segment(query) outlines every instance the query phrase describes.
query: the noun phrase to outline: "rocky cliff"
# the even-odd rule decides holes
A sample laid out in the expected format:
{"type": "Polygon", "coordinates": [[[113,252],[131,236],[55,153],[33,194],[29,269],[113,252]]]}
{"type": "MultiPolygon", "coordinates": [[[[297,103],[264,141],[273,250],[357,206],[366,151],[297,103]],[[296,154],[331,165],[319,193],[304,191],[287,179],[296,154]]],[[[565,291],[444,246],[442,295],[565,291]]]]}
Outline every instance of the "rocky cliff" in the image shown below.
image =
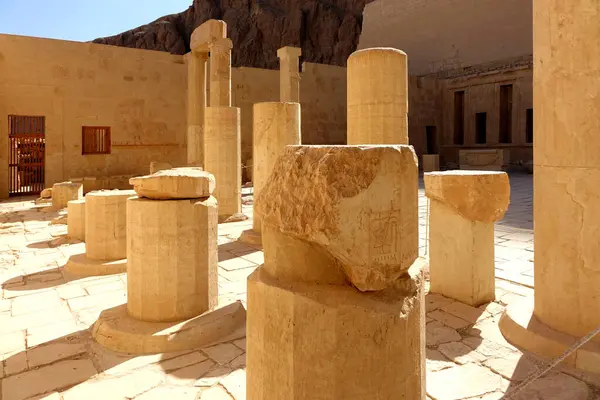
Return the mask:
{"type": "Polygon", "coordinates": [[[357,48],[362,22],[362,11],[365,4],[374,0],[194,0],[192,5],[184,12],[163,17],[151,23],[111,37],[96,39],[95,43],[171,52],[175,54],[184,54],[190,50],[189,43],[192,31],[199,25],[209,19],[220,19],[226,21],[228,28],[228,35],[233,41],[232,65],[265,68],[278,68],[277,49],[284,46],[302,47],[302,60],[311,62],[338,65],[345,65],[347,57],[357,48]]]}

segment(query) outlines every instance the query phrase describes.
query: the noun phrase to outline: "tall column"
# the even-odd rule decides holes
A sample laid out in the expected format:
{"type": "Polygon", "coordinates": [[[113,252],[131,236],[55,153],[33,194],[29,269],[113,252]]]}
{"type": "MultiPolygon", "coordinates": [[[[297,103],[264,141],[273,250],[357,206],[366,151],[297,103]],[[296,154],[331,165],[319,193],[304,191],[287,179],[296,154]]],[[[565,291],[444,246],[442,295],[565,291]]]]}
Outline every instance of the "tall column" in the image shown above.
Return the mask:
{"type": "Polygon", "coordinates": [[[287,46],[279,49],[277,55],[280,61],[280,102],[294,102],[299,103],[299,83],[300,79],[299,62],[299,58],[301,55],[301,48],[291,47],[287,46]]]}
{"type": "MultiPolygon", "coordinates": [[[[534,190],[535,288],[534,305],[525,313],[523,304],[510,307],[500,323],[505,335],[510,341],[543,355],[554,356],[600,325],[600,247],[598,243],[600,232],[600,138],[600,55],[596,46],[589,47],[600,37],[600,3],[596,0],[579,0],[572,2],[561,0],[534,1],[534,99],[535,121],[534,162],[534,190]],[[548,336],[550,331],[571,335],[571,341],[548,336]],[[535,329],[536,325],[543,325],[545,330],[535,329]]],[[[596,348],[581,349],[566,361],[579,368],[600,373],[600,336],[595,336],[596,348]]]]}
{"type": "Polygon", "coordinates": [[[232,41],[227,38],[222,38],[213,42],[209,45],[210,53],[210,107],[231,107],[231,59],[232,41]]]}
{"type": "Polygon", "coordinates": [[[204,112],[206,105],[206,66],[208,58],[208,52],[192,51],[186,55],[186,60],[188,67],[188,89],[187,112],[187,165],[202,165],[203,159],[203,136],[204,112]]]}
{"type": "Polygon", "coordinates": [[[275,400],[287,398],[332,400],[357,398],[366,399],[425,399],[425,340],[422,260],[418,260],[418,172],[415,154],[411,146],[287,146],[275,165],[270,178],[255,203],[262,218],[265,261],[248,279],[247,360],[247,390],[249,399],[275,400]]]}
{"type": "Polygon", "coordinates": [[[391,48],[372,48],[354,52],[348,59],[347,68],[347,144],[408,144],[408,90],[407,57],[405,53],[399,50],[391,48]]]}
{"type": "Polygon", "coordinates": [[[241,156],[240,109],[232,107],[211,107],[207,108],[205,113],[204,168],[214,174],[216,182],[215,196],[219,204],[219,220],[223,221],[233,215],[241,213],[241,156]]]}

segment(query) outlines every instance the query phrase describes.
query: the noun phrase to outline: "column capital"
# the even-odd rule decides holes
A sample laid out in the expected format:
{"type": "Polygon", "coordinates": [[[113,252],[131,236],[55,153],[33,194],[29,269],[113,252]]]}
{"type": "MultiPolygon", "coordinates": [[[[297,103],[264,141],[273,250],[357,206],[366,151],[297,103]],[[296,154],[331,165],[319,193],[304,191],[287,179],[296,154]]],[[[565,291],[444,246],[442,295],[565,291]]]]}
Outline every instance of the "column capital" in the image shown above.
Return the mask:
{"type": "Polygon", "coordinates": [[[190,39],[190,49],[198,51],[208,51],[209,44],[221,38],[226,38],[227,25],[224,21],[211,19],[198,26],[193,32],[190,39]]]}
{"type": "Polygon", "coordinates": [[[299,58],[301,56],[302,52],[301,48],[295,47],[287,46],[281,48],[277,50],[277,54],[278,58],[283,59],[299,58]]]}

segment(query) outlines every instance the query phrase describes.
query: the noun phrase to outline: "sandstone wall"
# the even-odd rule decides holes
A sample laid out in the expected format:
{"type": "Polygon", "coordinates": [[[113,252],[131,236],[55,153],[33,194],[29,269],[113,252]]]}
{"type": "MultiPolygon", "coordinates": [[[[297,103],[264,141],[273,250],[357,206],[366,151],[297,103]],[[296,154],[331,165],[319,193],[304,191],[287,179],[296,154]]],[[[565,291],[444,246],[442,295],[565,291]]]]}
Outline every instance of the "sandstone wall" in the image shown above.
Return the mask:
{"type": "Polygon", "coordinates": [[[532,11],[532,0],[377,0],[365,6],[363,17],[363,25],[358,47],[360,49],[371,47],[388,46],[399,48],[408,54],[410,75],[419,75],[526,55],[533,54],[532,11]]]}
{"type": "MultiPolygon", "coordinates": [[[[7,35],[0,35],[0,139],[0,165],[7,166],[8,115],[45,116],[46,142],[45,153],[45,186],[73,177],[147,173],[150,160],[184,162],[186,119],[185,111],[186,69],[181,57],[163,53],[128,49],[83,43],[7,35]],[[112,154],[82,155],[82,126],[111,126],[112,154]]],[[[3,198],[8,194],[7,167],[0,169],[0,194],[3,198]]]]}
{"type": "MultiPolygon", "coordinates": [[[[46,116],[45,186],[74,177],[97,177],[117,175],[146,174],[151,161],[163,161],[178,165],[184,164],[186,155],[186,127],[187,69],[182,57],[159,52],[83,43],[7,35],[0,35],[0,165],[8,165],[8,115],[46,116]],[[112,154],[82,155],[82,126],[111,126],[112,154]]],[[[301,76],[301,91],[303,142],[307,144],[345,144],[346,120],[346,68],[305,62],[301,76]]],[[[242,128],[242,164],[252,157],[252,105],[257,102],[279,101],[279,71],[254,68],[233,68],[232,73],[232,105],[241,108],[242,128]]],[[[8,196],[8,168],[0,168],[0,198],[8,196]]]]}

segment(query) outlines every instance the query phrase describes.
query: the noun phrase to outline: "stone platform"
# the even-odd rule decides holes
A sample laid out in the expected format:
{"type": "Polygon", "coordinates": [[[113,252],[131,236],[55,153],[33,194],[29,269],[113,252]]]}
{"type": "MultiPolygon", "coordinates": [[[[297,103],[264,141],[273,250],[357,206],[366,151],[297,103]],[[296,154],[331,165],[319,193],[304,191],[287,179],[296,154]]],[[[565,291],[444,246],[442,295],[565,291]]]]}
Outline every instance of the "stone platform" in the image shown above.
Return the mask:
{"type": "MultiPolygon", "coordinates": [[[[217,345],[186,351],[134,356],[109,351],[94,343],[89,329],[104,310],[120,306],[126,302],[126,274],[80,278],[67,275],[62,268],[68,257],[84,250],[84,243],[63,240],[67,226],[48,224],[58,214],[39,212],[31,197],[0,202],[0,387],[2,399],[21,400],[34,398],[48,400],[110,399],[163,400],[213,399],[238,400],[245,399],[245,339],[231,339],[217,345]]],[[[503,393],[514,388],[540,365],[540,360],[516,349],[503,338],[498,328],[500,316],[506,305],[532,294],[533,280],[532,190],[532,177],[528,175],[511,175],[511,205],[504,219],[495,226],[496,301],[476,309],[437,295],[427,294],[427,393],[430,400],[494,400],[503,398],[503,393]]],[[[219,225],[219,305],[223,306],[238,300],[246,305],[246,279],[264,260],[260,248],[235,241],[242,231],[253,226],[250,220],[219,225]]],[[[592,400],[600,398],[600,377],[561,367],[536,382],[515,399],[592,400]]],[[[421,255],[426,255],[426,200],[421,186],[419,197],[421,255]]],[[[241,193],[246,200],[252,195],[244,188],[241,193]]],[[[243,208],[245,214],[252,216],[252,206],[243,208]]]]}

